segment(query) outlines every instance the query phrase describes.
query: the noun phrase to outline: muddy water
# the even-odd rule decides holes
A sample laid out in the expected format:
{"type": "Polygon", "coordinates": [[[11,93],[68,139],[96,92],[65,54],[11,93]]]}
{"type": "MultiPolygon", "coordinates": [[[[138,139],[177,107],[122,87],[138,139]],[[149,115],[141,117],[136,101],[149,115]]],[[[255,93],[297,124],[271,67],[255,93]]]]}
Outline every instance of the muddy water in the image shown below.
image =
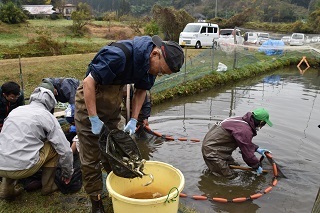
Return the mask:
{"type": "MultiPolygon", "coordinates": [[[[230,116],[240,116],[257,107],[265,107],[270,113],[270,119],[274,123],[274,127],[264,126],[253,140],[258,146],[271,150],[275,161],[287,178],[279,178],[279,182],[270,192],[255,200],[241,203],[217,203],[209,200],[201,201],[189,198],[193,195],[204,195],[209,198],[220,197],[230,199],[240,197],[246,197],[264,190],[269,186],[272,180],[272,172],[259,177],[249,171],[237,171],[238,177],[232,180],[214,176],[206,173],[206,166],[201,155],[201,142],[181,141],[167,141],[153,137],[148,140],[139,140],[139,146],[143,155],[147,159],[161,161],[168,163],[181,170],[185,177],[186,183],[183,192],[187,194],[188,198],[180,198],[181,203],[199,212],[243,212],[247,213],[256,212],[310,212],[320,185],[320,165],[319,161],[320,147],[320,130],[318,126],[320,122],[320,79],[318,70],[309,69],[302,76],[295,67],[273,72],[238,84],[209,91],[191,97],[181,98],[168,103],[153,107],[150,119],[150,127],[154,130],[164,134],[171,135],[175,138],[183,137],[203,139],[207,132],[214,123],[230,116]]],[[[237,150],[233,156],[241,166],[246,166],[237,150]]],[[[265,163],[264,168],[269,169],[269,164],[265,163]]]]}

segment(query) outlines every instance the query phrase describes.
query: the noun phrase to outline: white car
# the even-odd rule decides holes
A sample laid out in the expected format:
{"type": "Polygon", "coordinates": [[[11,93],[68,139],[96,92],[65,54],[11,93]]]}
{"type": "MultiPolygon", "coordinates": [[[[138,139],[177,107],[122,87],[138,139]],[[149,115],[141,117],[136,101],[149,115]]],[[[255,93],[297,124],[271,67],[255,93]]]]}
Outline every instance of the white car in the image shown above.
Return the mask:
{"type": "Polygon", "coordinates": [[[220,31],[220,35],[218,41],[218,43],[225,43],[234,44],[234,43],[238,44],[242,44],[244,43],[244,39],[241,34],[241,31],[238,29],[236,29],[236,34],[235,32],[236,38],[234,38],[234,29],[221,29],[220,31]]]}
{"type": "Polygon", "coordinates": [[[258,45],[258,44],[260,45],[264,42],[268,40],[269,40],[269,33],[261,32],[246,32],[244,36],[244,39],[246,43],[258,45]]]}
{"type": "Polygon", "coordinates": [[[280,39],[287,45],[291,44],[290,43],[290,38],[292,37],[288,36],[284,36],[280,39]]]}
{"type": "Polygon", "coordinates": [[[312,37],[311,42],[316,43],[316,42],[320,42],[320,37],[318,36],[314,36],[316,37],[312,37]]]}
{"type": "Polygon", "coordinates": [[[307,43],[305,34],[301,33],[293,33],[290,39],[290,46],[301,46],[305,44],[306,43],[307,43]]]}

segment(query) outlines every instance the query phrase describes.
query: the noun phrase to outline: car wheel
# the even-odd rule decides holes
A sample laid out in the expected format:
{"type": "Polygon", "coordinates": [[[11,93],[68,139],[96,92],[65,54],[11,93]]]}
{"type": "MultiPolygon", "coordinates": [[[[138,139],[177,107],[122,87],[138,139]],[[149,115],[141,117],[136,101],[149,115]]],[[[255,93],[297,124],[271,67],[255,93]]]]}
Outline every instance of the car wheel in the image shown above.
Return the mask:
{"type": "Polygon", "coordinates": [[[200,41],[197,41],[196,45],[195,46],[196,49],[200,49],[201,48],[201,44],[200,41]]]}

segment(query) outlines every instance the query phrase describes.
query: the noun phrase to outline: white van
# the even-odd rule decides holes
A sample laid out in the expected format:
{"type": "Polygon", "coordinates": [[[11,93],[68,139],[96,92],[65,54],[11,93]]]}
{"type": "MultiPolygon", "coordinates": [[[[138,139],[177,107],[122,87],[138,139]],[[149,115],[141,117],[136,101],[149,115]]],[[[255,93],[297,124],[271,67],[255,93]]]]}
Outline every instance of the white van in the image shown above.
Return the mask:
{"type": "Polygon", "coordinates": [[[180,33],[179,40],[179,44],[181,47],[188,46],[194,47],[198,49],[204,46],[207,46],[212,47],[215,41],[215,40],[219,38],[219,28],[217,24],[207,23],[190,23],[185,26],[184,30],[180,33]]]}
{"type": "Polygon", "coordinates": [[[305,34],[301,33],[294,33],[291,35],[290,42],[290,46],[301,46],[305,44],[306,42],[306,38],[305,34]]]}

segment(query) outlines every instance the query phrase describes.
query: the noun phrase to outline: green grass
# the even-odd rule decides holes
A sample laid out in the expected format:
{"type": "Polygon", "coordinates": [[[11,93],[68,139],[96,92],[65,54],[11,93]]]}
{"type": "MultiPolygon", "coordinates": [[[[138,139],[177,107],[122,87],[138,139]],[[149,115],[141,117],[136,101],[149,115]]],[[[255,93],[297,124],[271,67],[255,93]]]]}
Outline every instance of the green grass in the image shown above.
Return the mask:
{"type": "MultiPolygon", "coordinates": [[[[96,52],[103,46],[111,42],[111,40],[106,39],[101,36],[99,37],[94,34],[90,33],[84,28],[84,37],[75,37],[72,31],[72,21],[63,19],[56,20],[44,19],[39,19],[35,20],[30,20],[26,23],[11,25],[0,23],[0,59],[17,58],[19,55],[29,57],[47,55],[85,53],[96,52]],[[55,52],[51,50],[56,49],[55,52]]],[[[93,21],[92,25],[106,28],[109,24],[104,21],[93,21]]],[[[119,26],[122,24],[112,23],[112,26],[119,26]]]]}

